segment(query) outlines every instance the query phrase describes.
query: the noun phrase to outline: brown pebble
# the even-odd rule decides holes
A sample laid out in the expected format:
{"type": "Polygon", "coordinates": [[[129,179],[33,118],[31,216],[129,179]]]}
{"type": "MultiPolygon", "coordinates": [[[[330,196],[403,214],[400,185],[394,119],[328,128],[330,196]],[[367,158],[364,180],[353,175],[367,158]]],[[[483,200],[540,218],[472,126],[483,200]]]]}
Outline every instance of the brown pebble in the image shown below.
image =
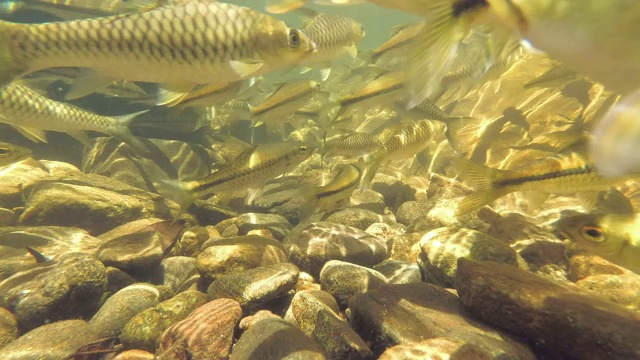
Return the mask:
{"type": "Polygon", "coordinates": [[[112,360],[154,360],[154,354],[143,350],[132,349],[134,350],[128,350],[120,353],[111,359],[112,360]]]}

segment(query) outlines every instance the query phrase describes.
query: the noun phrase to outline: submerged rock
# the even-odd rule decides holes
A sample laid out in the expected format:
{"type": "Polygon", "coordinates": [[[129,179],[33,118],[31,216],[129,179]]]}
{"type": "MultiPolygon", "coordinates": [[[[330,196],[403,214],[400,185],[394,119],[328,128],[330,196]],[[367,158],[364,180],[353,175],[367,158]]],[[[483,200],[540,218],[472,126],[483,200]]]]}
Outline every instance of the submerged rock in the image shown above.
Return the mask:
{"type": "Polygon", "coordinates": [[[461,229],[445,227],[431,231],[422,237],[420,244],[422,250],[418,262],[424,273],[426,280],[442,286],[454,287],[458,258],[466,258],[474,260],[500,262],[517,266],[517,253],[508,245],[490,236],[471,229],[461,229]]]}
{"type": "Polygon", "coordinates": [[[83,320],[66,320],[44,325],[32,330],[0,349],[0,359],[12,360],[13,359],[27,359],[54,360],[67,359],[77,351],[77,349],[84,345],[98,340],[100,337],[97,332],[83,320]]]}
{"type": "Polygon", "coordinates": [[[387,258],[387,248],[384,241],[361,230],[346,226],[323,221],[306,225],[293,230],[287,237],[284,244],[289,254],[290,260],[304,271],[309,273],[313,276],[317,277],[325,263],[330,260],[340,260],[364,266],[372,266],[387,258]]]}
{"type": "Polygon", "coordinates": [[[18,336],[18,324],[16,319],[14,315],[5,308],[0,308],[0,349],[17,338],[18,336]]]}
{"type": "Polygon", "coordinates": [[[155,231],[144,231],[142,232],[136,232],[117,237],[102,244],[96,253],[97,258],[106,265],[117,268],[132,274],[147,274],[159,265],[163,254],[163,238],[161,234],[155,231]]]}
{"type": "Polygon", "coordinates": [[[92,256],[81,253],[71,253],[62,256],[56,261],[49,261],[36,265],[29,269],[19,272],[0,282],[0,306],[5,307],[15,314],[22,331],[27,331],[46,323],[73,318],[89,318],[99,306],[99,302],[107,287],[107,279],[104,265],[92,256]]]}
{"type": "Polygon", "coordinates": [[[379,358],[379,360],[411,360],[434,359],[463,360],[471,359],[478,360],[489,360],[494,358],[480,347],[461,340],[445,338],[431,338],[412,345],[397,345],[386,350],[379,358]]]}
{"type": "Polygon", "coordinates": [[[195,258],[183,256],[174,256],[163,259],[153,276],[154,281],[152,282],[168,286],[174,293],[178,291],[185,282],[192,277],[197,274],[196,264],[197,260],[195,258]]]}
{"type": "Polygon", "coordinates": [[[276,240],[259,236],[250,235],[227,238],[217,239],[209,244],[197,257],[197,268],[200,274],[210,281],[216,280],[222,276],[240,271],[252,269],[259,267],[282,263],[288,261],[283,245],[276,240]]]}
{"type": "Polygon", "coordinates": [[[375,265],[372,269],[379,272],[387,278],[389,284],[395,284],[418,283],[422,282],[420,269],[418,265],[414,263],[410,263],[402,261],[388,259],[379,264],[375,265]]]}
{"type": "Polygon", "coordinates": [[[120,339],[123,344],[128,348],[135,348],[154,352],[157,346],[158,341],[165,330],[174,324],[188,316],[192,311],[206,303],[206,295],[198,291],[185,291],[168,300],[162,302],[156,306],[139,313],[129,320],[121,332],[120,339]]]}
{"type": "Polygon", "coordinates": [[[267,318],[256,323],[244,332],[233,348],[230,358],[230,360],[286,359],[291,360],[323,360],[327,358],[321,346],[312,339],[306,335],[294,325],[282,319],[277,319],[267,318]]]}
{"type": "Polygon", "coordinates": [[[326,220],[328,222],[339,224],[362,230],[366,230],[372,224],[382,221],[382,216],[370,210],[358,208],[346,208],[330,215],[326,220]]]}
{"type": "Polygon", "coordinates": [[[428,339],[437,338],[452,339],[481,347],[488,358],[531,359],[535,358],[528,348],[506,335],[494,330],[467,316],[464,312],[457,296],[435,285],[423,283],[396,285],[385,285],[361,295],[351,298],[349,305],[352,325],[358,334],[371,344],[371,348],[376,354],[380,354],[393,345],[412,345],[428,339]]]}
{"type": "Polygon", "coordinates": [[[619,305],[596,297],[572,287],[559,284],[509,265],[489,262],[476,262],[465,259],[459,259],[456,287],[465,308],[471,313],[490,324],[521,336],[538,346],[559,357],[575,359],[629,359],[640,357],[640,343],[638,335],[640,331],[640,314],[626,309],[619,305]]]}
{"type": "Polygon", "coordinates": [[[299,271],[297,267],[289,263],[281,263],[242,271],[238,271],[221,277],[210,284],[207,293],[210,300],[225,298],[233,299],[239,302],[246,314],[270,302],[285,295],[294,289],[297,282],[299,271]]]}
{"type": "MultiPolygon", "coordinates": [[[[86,230],[93,234],[101,234],[121,224],[142,218],[151,217],[172,218],[172,210],[165,203],[160,195],[148,193],[110,178],[97,175],[85,174],[81,176],[73,176],[54,178],[47,178],[36,184],[26,204],[26,208],[20,217],[20,224],[27,225],[54,225],[78,227],[86,230]]],[[[177,208],[173,208],[173,213],[177,213],[177,208]]]]}
{"type": "Polygon", "coordinates": [[[234,330],[242,315],[242,311],[238,302],[228,299],[217,299],[197,308],[187,317],[168,328],[163,334],[159,342],[157,360],[218,359],[228,359],[234,335],[234,330]]]}
{"type": "Polygon", "coordinates": [[[148,284],[135,284],[122,289],[113,295],[102,305],[100,309],[91,319],[89,323],[100,335],[102,338],[113,337],[117,337],[130,319],[134,316],[147,309],[158,305],[161,296],[158,290],[154,287],[148,284]]]}
{"type": "Polygon", "coordinates": [[[386,206],[382,194],[372,190],[367,190],[363,191],[354,191],[350,197],[350,201],[349,208],[356,208],[368,210],[380,215],[384,215],[386,206]]]}
{"type": "Polygon", "coordinates": [[[320,273],[320,282],[322,289],[328,292],[334,296],[341,307],[345,308],[350,298],[356,295],[365,293],[370,290],[377,288],[387,283],[387,279],[383,275],[376,271],[365,267],[341,261],[331,260],[325,264],[320,273]]]}
{"type": "Polygon", "coordinates": [[[245,235],[250,231],[264,229],[268,230],[277,240],[282,240],[291,229],[292,225],[282,216],[275,214],[251,213],[246,213],[238,216],[236,220],[236,224],[241,235],[245,235]]]}
{"type": "Polygon", "coordinates": [[[395,211],[403,202],[415,200],[415,196],[416,190],[410,186],[406,184],[394,177],[378,172],[371,181],[371,189],[381,194],[384,198],[385,204],[395,211]]]}

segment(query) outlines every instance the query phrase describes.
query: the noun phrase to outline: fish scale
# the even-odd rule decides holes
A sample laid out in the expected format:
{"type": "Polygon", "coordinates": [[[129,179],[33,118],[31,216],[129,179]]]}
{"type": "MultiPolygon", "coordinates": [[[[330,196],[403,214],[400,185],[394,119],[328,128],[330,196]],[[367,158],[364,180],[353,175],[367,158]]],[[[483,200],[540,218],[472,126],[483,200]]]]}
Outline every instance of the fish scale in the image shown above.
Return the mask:
{"type": "Polygon", "coordinates": [[[39,69],[71,66],[91,68],[111,77],[133,81],[197,84],[238,80],[295,63],[300,58],[314,51],[316,46],[300,32],[290,28],[283,22],[246,7],[203,0],[195,0],[172,6],[167,6],[143,12],[84,20],[38,24],[16,24],[0,21],[0,53],[4,53],[4,74],[0,74],[4,82],[39,69]],[[232,60],[250,65],[257,63],[263,64],[257,72],[245,73],[232,66],[232,60]]]}

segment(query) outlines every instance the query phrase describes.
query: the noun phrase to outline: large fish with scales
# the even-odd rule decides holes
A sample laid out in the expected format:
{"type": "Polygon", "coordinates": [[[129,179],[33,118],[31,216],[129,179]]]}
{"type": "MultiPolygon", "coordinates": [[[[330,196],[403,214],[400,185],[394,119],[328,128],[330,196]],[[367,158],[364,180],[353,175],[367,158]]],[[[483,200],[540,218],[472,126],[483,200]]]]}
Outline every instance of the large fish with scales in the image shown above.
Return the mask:
{"type": "MultiPolygon", "coordinates": [[[[76,84],[69,97],[73,98],[89,92],[98,85],[111,82],[114,78],[132,81],[164,83],[168,94],[175,93],[175,97],[182,96],[197,84],[237,81],[295,64],[316,50],[316,46],[301,32],[270,16],[245,7],[205,0],[191,0],[147,11],[93,19],[39,24],[23,24],[0,22],[0,84],[6,84],[15,79],[38,70],[55,67],[77,67],[90,68],[95,72],[76,84]]],[[[170,103],[171,95],[162,101],[170,103]]]]}

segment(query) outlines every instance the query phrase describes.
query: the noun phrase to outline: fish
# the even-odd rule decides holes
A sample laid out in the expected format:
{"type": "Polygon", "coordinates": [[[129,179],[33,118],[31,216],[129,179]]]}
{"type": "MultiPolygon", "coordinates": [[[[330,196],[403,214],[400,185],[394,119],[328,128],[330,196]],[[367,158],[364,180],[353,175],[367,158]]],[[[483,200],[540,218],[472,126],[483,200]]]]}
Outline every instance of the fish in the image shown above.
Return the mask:
{"type": "Polygon", "coordinates": [[[32,152],[30,149],[17,145],[5,142],[0,142],[0,167],[12,164],[26,159],[31,157],[32,152]]]}
{"type": "Polygon", "coordinates": [[[638,116],[640,112],[640,89],[639,89],[612,106],[596,124],[592,132],[593,138],[589,151],[593,159],[594,165],[599,172],[606,176],[616,177],[640,171],[640,156],[638,156],[638,149],[640,142],[640,125],[638,116]]]}
{"type": "Polygon", "coordinates": [[[433,93],[445,73],[449,70],[457,48],[464,37],[470,30],[489,24],[495,28],[496,37],[521,39],[532,47],[546,53],[552,59],[559,61],[575,71],[603,84],[613,90],[626,95],[640,87],[640,39],[637,35],[637,20],[640,13],[640,3],[632,0],[616,0],[604,2],[597,0],[478,0],[474,1],[460,0],[417,0],[409,10],[430,20],[414,42],[408,76],[411,104],[415,105],[433,93]]]}
{"type": "Polygon", "coordinates": [[[327,156],[333,156],[360,157],[370,153],[378,149],[381,145],[380,139],[376,136],[368,133],[342,129],[336,134],[328,138],[325,137],[322,148],[323,158],[327,156]]]}
{"type": "Polygon", "coordinates": [[[306,199],[299,211],[299,217],[302,222],[316,214],[334,211],[340,202],[348,199],[357,187],[359,183],[362,172],[358,166],[353,164],[348,164],[340,166],[337,170],[337,173],[330,182],[325,185],[301,189],[300,196],[306,199]]]}
{"type": "Polygon", "coordinates": [[[364,38],[365,34],[364,26],[353,19],[341,15],[318,13],[308,9],[304,9],[307,14],[312,19],[301,30],[309,39],[315,43],[317,47],[317,51],[301,60],[299,65],[307,67],[322,66],[321,73],[322,80],[326,81],[330,75],[331,69],[330,62],[344,55],[348,55],[352,58],[356,57],[358,53],[356,45],[364,38]]]}
{"type": "Polygon", "coordinates": [[[6,15],[15,13],[21,11],[41,11],[52,15],[61,19],[67,20],[80,19],[101,16],[105,16],[150,10],[166,4],[167,0],[67,0],[63,1],[59,0],[12,0],[0,2],[0,14],[6,15]]]}
{"type": "Polygon", "coordinates": [[[424,25],[423,21],[418,23],[412,24],[396,28],[391,38],[376,48],[371,53],[371,60],[375,63],[382,57],[391,53],[395,53],[400,49],[404,49],[409,45],[410,45],[424,25]]]}
{"type": "MultiPolygon", "coordinates": [[[[245,81],[238,81],[227,83],[217,83],[202,85],[195,88],[190,92],[185,94],[184,98],[176,98],[169,94],[169,103],[162,100],[157,102],[167,105],[178,105],[182,108],[197,107],[209,107],[227,102],[236,99],[245,99],[251,97],[257,92],[258,84],[263,81],[260,79],[252,79],[245,81]]],[[[159,99],[165,96],[158,96],[159,99]]]]}
{"type": "Polygon", "coordinates": [[[249,109],[256,126],[262,123],[277,123],[281,124],[288,121],[295,113],[298,110],[308,103],[315,94],[317,94],[320,88],[320,83],[312,80],[299,80],[297,81],[287,82],[278,86],[266,99],[260,103],[255,105],[249,105],[249,109]]]}
{"type": "MultiPolygon", "coordinates": [[[[92,19],[36,24],[0,23],[0,86],[38,70],[55,67],[81,67],[91,69],[84,77],[83,81],[77,80],[67,98],[72,99],[88,93],[98,85],[110,82],[114,79],[133,81],[162,83],[166,93],[173,92],[175,97],[182,97],[196,85],[237,81],[296,64],[300,59],[316,51],[316,46],[301,32],[270,16],[245,7],[207,0],[192,0],[147,11],[92,19]]],[[[169,102],[171,96],[165,96],[165,102],[169,102]]]]}
{"type": "MultiPolygon", "coordinates": [[[[186,210],[195,200],[209,195],[251,188],[262,187],[266,181],[293,169],[312,154],[313,146],[291,142],[281,142],[255,145],[246,150],[241,154],[229,165],[203,178],[195,180],[164,180],[158,182],[158,190],[161,195],[179,204],[182,210],[186,210]]],[[[254,192],[247,200],[249,204],[260,193],[254,192]]]]}
{"type": "Polygon", "coordinates": [[[48,99],[18,82],[15,82],[0,89],[0,122],[6,123],[12,126],[32,141],[41,141],[46,142],[46,136],[44,131],[51,131],[64,132],[70,135],[86,146],[91,145],[85,131],[94,131],[118,137],[142,153],[146,153],[146,147],[130,132],[129,125],[134,118],[147,110],[120,116],[107,116],[99,115],[72,105],[48,99]]]}
{"type": "Polygon", "coordinates": [[[588,252],[640,274],[640,213],[609,213],[607,214],[584,214],[561,218],[556,224],[556,229],[560,234],[588,252]]]}
{"type": "Polygon", "coordinates": [[[365,157],[365,166],[359,187],[361,191],[367,190],[378,169],[381,165],[390,161],[409,158],[428,147],[437,135],[439,133],[444,133],[444,125],[439,122],[435,122],[428,120],[423,120],[403,125],[402,129],[383,143],[381,147],[372,154],[365,157]]]}
{"type": "Polygon", "coordinates": [[[386,73],[373,80],[365,82],[358,87],[351,91],[346,91],[338,95],[334,95],[330,98],[339,108],[335,118],[338,119],[349,112],[367,107],[391,104],[396,100],[404,86],[404,73],[400,71],[395,72],[386,73]]]}
{"type": "MultiPolygon", "coordinates": [[[[574,151],[568,151],[563,153],[546,156],[530,163],[521,165],[508,170],[490,168],[462,158],[454,160],[455,166],[459,171],[463,179],[469,182],[475,191],[461,200],[456,211],[457,215],[467,214],[501,197],[513,192],[520,191],[537,192],[547,194],[567,194],[584,192],[588,195],[606,190],[625,181],[625,177],[614,178],[603,176],[596,171],[586,156],[580,152],[574,151]]],[[[544,201],[544,197],[536,200],[544,201]]]]}

